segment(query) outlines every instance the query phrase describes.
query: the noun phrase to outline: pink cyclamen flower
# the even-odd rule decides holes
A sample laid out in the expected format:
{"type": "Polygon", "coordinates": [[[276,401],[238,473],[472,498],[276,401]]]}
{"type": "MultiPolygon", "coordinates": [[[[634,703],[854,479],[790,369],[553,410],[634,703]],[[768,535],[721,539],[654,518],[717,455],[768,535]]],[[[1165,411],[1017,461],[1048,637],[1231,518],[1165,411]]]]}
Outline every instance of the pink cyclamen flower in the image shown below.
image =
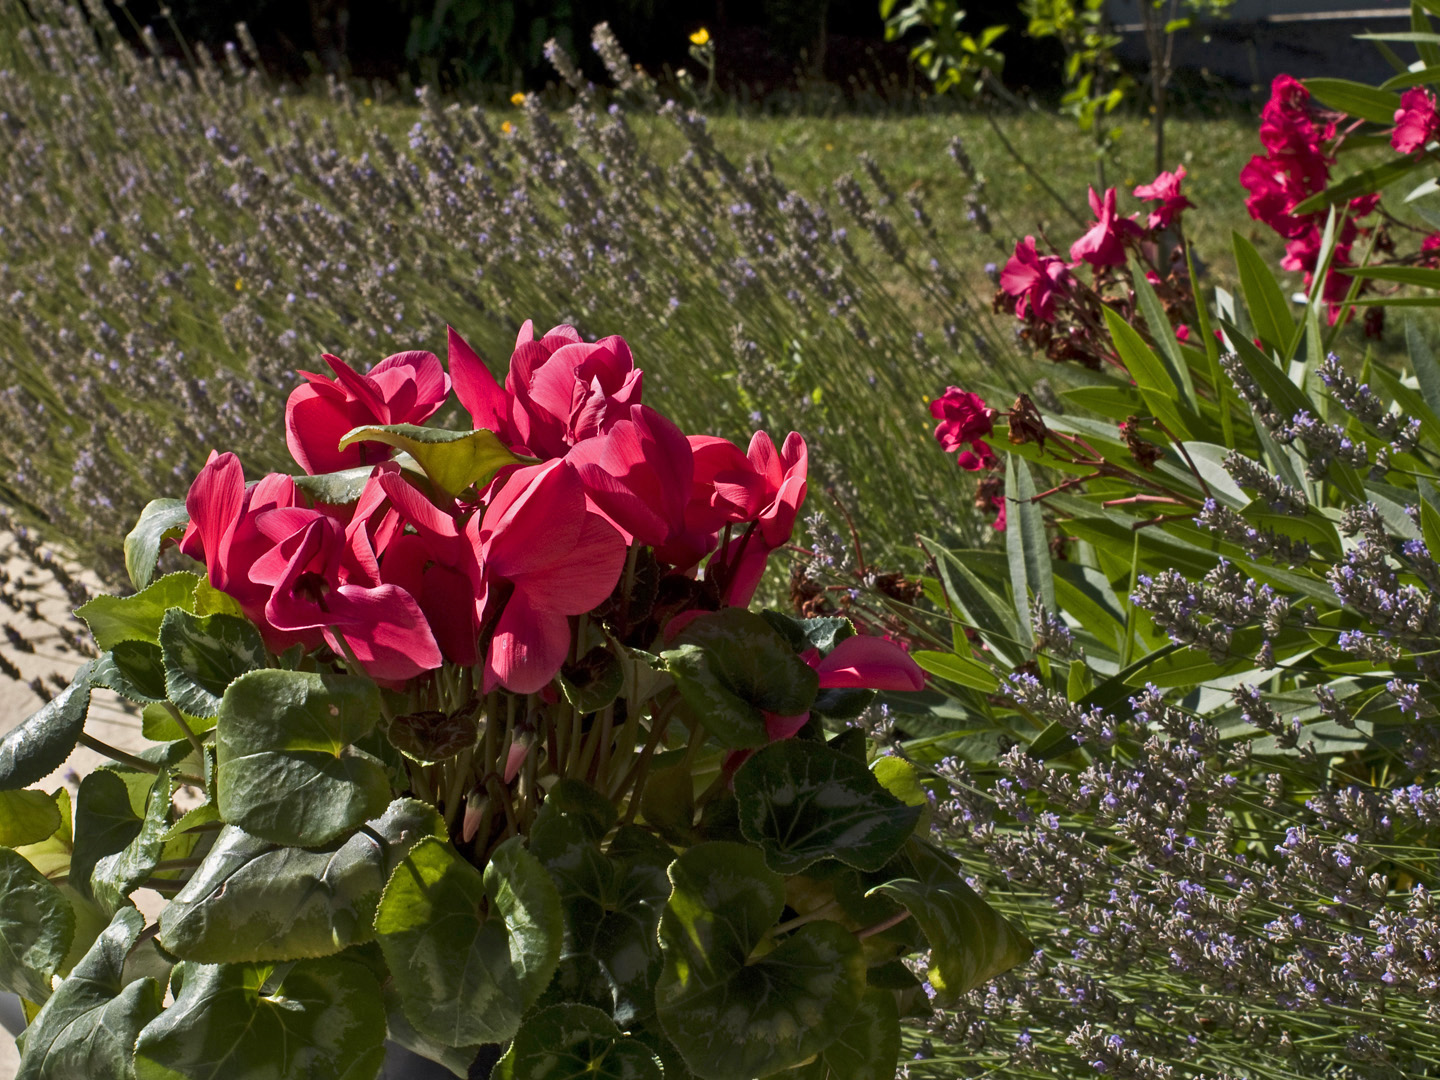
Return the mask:
{"type": "Polygon", "coordinates": [[[378,681],[396,684],[442,665],[443,656],[425,617],[412,595],[396,585],[371,586],[346,581],[343,566],[346,546],[344,529],[336,519],[320,511],[295,508],[273,510],[259,517],[258,527],[272,539],[274,545],[251,568],[251,580],[272,587],[264,615],[273,627],[294,633],[319,632],[336,653],[353,654],[367,674],[378,681]]]}
{"type": "Polygon", "coordinates": [[[1186,175],[1185,167],[1181,165],[1173,172],[1161,172],[1150,184],[1137,186],[1133,191],[1134,197],[1149,201],[1157,201],[1161,204],[1150,212],[1147,222],[1149,229],[1168,228],[1184,210],[1194,206],[1180,191],[1180,185],[1186,175]]]}
{"type": "Polygon", "coordinates": [[[471,415],[476,427],[494,431],[507,445],[541,458],[563,457],[574,444],[602,434],[629,415],[630,406],[641,402],[643,373],[634,367],[632,355],[624,339],[614,335],[586,344],[574,327],[563,325],[552,328],[536,341],[532,322],[527,320],[519,331],[503,388],[477,355],[452,328],[449,338],[449,359],[458,399],[471,415]]]}
{"type": "MultiPolygon", "coordinates": [[[[817,673],[819,689],[863,689],[917,692],[924,689],[925,674],[901,645],[887,638],[864,635],[854,635],[842,641],[822,658],[816,649],[809,649],[799,655],[817,673]]],[[[810,717],[810,712],[790,716],[764,712],[768,739],[773,742],[791,738],[804,728],[810,717]]],[[[740,750],[726,755],[724,770],[732,773],[754,751],[740,750]]]]}
{"type": "Polygon", "coordinates": [[[687,503],[691,494],[694,476],[694,459],[688,440],[676,425],[646,405],[631,405],[628,418],[616,422],[605,434],[578,442],[565,458],[577,471],[594,506],[624,534],[627,544],[633,539],[653,547],[660,547],[685,533],[687,503]]]}
{"type": "Polygon", "coordinates": [[[190,487],[185,502],[190,521],[180,541],[180,550],[189,557],[204,562],[210,585],[232,597],[259,628],[270,650],[280,652],[296,642],[318,645],[319,634],[292,634],[271,625],[264,615],[271,589],[250,579],[250,569],[274,543],[257,528],[257,520],[270,510],[299,506],[300,496],[291,477],[272,473],[247,489],[241,463],[234,453],[212,453],[190,487]]]}
{"type": "Polygon", "coordinates": [[[1001,271],[999,279],[1001,291],[1016,298],[1015,314],[1024,320],[1031,313],[1040,320],[1048,323],[1054,319],[1056,298],[1068,291],[1070,280],[1069,270],[1062,258],[1039,254],[1033,236],[1027,236],[1023,241],[1017,242],[1014,254],[1001,271]]]}
{"type": "Polygon", "coordinates": [[[587,509],[584,486],[574,468],[562,459],[513,471],[485,511],[472,517],[464,530],[477,555],[473,567],[478,624],[494,628],[485,662],[484,688],[487,693],[498,684],[516,693],[534,693],[552,681],[567,656],[571,639],[569,616],[590,611],[610,595],[624,566],[626,547],[619,533],[604,519],[587,509]]]}
{"type": "Polygon", "coordinates": [[[479,627],[476,610],[475,584],[479,576],[474,549],[454,514],[435,505],[395,470],[380,473],[377,482],[389,499],[399,519],[415,530],[395,536],[386,547],[382,569],[383,581],[402,587],[415,598],[425,615],[446,658],[462,666],[472,666],[478,662],[477,642],[479,627]]]}
{"type": "Polygon", "coordinates": [[[1421,149],[1436,136],[1440,123],[1437,119],[1436,102],[1434,95],[1420,86],[1406,90],[1401,99],[1401,106],[1394,114],[1395,126],[1391,135],[1391,145],[1397,152],[1409,154],[1421,149]]]}
{"type": "Polygon", "coordinates": [[[1084,262],[1098,268],[1124,264],[1126,260],[1125,243],[1126,239],[1138,239],[1144,231],[1133,219],[1119,215],[1116,207],[1117,193],[1115,188],[1108,188],[1102,198],[1091,187],[1089,193],[1090,205],[1097,219],[1087,233],[1071,245],[1070,254],[1072,266],[1084,262]]]}
{"type": "Polygon", "coordinates": [[[768,433],[757,430],[748,446],[745,467],[717,474],[713,480],[716,506],[728,506],[738,522],[753,522],[750,530],[711,560],[707,574],[713,572],[726,583],[725,602],[736,607],[748,604],[762,576],[770,553],[787,543],[808,490],[808,448],[802,436],[791,431],[778,451],[768,433]]]}
{"type": "Polygon", "coordinates": [[[364,375],[354,370],[339,357],[323,354],[336,379],[308,372],[299,373],[307,382],[293,390],[286,407],[286,442],[296,462],[309,474],[332,472],[387,460],[394,450],[382,443],[364,442],[339,450],[338,443],[347,432],[362,425],[421,424],[440,408],[449,392],[451,381],[432,352],[414,351],[390,355],[364,375]]]}

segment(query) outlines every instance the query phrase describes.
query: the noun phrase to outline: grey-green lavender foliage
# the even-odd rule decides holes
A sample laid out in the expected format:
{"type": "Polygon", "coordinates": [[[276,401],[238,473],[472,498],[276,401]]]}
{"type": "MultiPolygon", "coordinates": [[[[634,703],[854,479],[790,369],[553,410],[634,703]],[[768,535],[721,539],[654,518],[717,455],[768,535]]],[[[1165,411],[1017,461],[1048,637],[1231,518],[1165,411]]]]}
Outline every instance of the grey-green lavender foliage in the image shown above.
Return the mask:
{"type": "Polygon", "coordinates": [[[829,194],[790,191],[763,159],[736,164],[711,143],[703,116],[662,98],[602,26],[594,43],[618,82],[612,91],[586,86],[561,54],[551,58],[572,83],[569,109],[548,112],[536,97],[503,119],[419,92],[418,110],[373,107],[334,82],[327,101],[273,87],[247,57],[247,35],[217,63],[197,48],[193,68],[170,58],[147,31],[148,56],[125,45],[97,0],[84,9],[52,0],[0,0],[0,407],[0,499],[111,579],[119,579],[121,540],[148,499],[182,494],[211,449],[237,451],[251,469],[294,471],[282,441],[282,410],[299,368],[313,369],[324,350],[363,368],[396,350],[442,347],[448,321],[502,371],[521,321],[572,322],[591,337],[620,332],[656,378],[653,401],[685,428],[746,440],[754,428],[806,434],[817,502],[833,487],[878,553],[963,504],[964,478],[933,463],[920,427],[923,394],[1009,355],[965,293],[945,238],[937,235],[916,193],[900,207],[872,161],[829,194]],[[658,124],[675,125],[685,140],[676,160],[660,161],[641,145],[658,124]]]}

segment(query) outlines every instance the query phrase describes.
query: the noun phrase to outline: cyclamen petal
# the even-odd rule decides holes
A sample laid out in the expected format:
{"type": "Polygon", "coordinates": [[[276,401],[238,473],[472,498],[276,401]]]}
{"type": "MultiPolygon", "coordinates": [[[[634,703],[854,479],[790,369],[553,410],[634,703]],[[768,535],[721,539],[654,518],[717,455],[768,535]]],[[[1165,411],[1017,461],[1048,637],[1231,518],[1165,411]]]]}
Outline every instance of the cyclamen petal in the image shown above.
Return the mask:
{"type": "Polygon", "coordinates": [[[424,422],[443,404],[451,382],[433,353],[415,351],[397,354],[380,361],[368,376],[357,372],[338,357],[325,353],[323,357],[337,378],[333,382],[310,373],[301,373],[307,381],[291,393],[286,410],[286,442],[297,463],[309,474],[329,472],[387,459],[394,453],[391,447],[376,443],[361,443],[340,451],[338,444],[342,436],[358,426],[424,422]]]}
{"type": "Polygon", "coordinates": [[[925,676],[923,671],[901,646],[890,640],[875,636],[857,635],[844,639],[826,656],[815,665],[821,688],[856,688],[903,691],[918,691],[924,688],[925,676]]]}

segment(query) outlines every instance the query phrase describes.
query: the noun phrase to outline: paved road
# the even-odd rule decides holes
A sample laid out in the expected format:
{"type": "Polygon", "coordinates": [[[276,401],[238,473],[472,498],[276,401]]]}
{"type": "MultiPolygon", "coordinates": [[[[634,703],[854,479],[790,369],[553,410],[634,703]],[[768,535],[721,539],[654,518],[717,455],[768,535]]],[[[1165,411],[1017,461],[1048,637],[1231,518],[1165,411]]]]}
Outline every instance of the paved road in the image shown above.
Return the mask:
{"type": "MultiPolygon", "coordinates": [[[[19,682],[0,672],[0,732],[9,731],[44,704],[27,682],[38,677],[55,691],[54,678],[66,680],[85,658],[66,643],[61,627],[83,635],[84,626],[71,616],[71,601],[50,574],[13,555],[13,535],[0,531],[0,627],[0,654],[22,672],[19,682]],[[26,645],[16,647],[8,631],[13,630],[26,645]]],[[[96,691],[86,721],[86,731],[103,742],[132,751],[143,746],[138,712],[108,691],[96,691]]],[[[74,797],[80,777],[108,759],[78,746],[70,759],[37,786],[51,792],[64,785],[74,797]]],[[[0,1030],[0,1080],[14,1080],[19,1056],[11,1039],[0,1030]]],[[[0,1026],[13,1035],[22,1021],[15,996],[0,993],[0,1026]]],[[[154,917],[158,895],[138,896],[143,910],[154,917]]],[[[93,578],[78,574],[94,591],[103,591],[93,578]]]]}

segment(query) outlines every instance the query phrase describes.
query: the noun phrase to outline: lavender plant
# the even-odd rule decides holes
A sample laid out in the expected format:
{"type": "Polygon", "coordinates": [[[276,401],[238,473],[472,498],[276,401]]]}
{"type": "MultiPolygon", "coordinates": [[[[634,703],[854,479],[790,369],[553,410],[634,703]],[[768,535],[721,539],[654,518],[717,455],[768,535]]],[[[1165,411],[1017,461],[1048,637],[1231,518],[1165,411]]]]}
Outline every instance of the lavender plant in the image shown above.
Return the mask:
{"type": "MultiPolygon", "coordinates": [[[[929,550],[935,559],[924,592],[946,617],[940,624],[906,612],[917,660],[935,679],[921,707],[894,698],[874,726],[896,755],[928,769],[935,832],[962,858],[979,889],[1037,944],[1031,963],[929,1020],[913,1044],[910,1077],[1426,1077],[1440,1067],[1440,916],[1435,903],[1440,816],[1440,688],[1436,682],[1440,429],[1440,367],[1413,325],[1409,373],[1327,355],[1318,287],[1297,322],[1283,303],[1253,314],[1279,287],[1249,264],[1243,298],[1216,304],[1223,343],[1212,338],[1208,310],[1195,347],[1177,342],[1138,280],[1141,325],[1109,324],[1132,379],[1080,375],[1043,412],[1025,397],[1008,411],[986,409],[997,445],[1004,445],[1005,552],[929,550]]],[[[828,593],[871,620],[905,613],[891,589],[883,609],[836,586],[828,593]]],[[[974,400],[965,402],[968,440],[980,432],[974,400]]]]}
{"type": "Polygon", "coordinates": [[[841,178],[839,198],[788,189],[764,160],[734,162],[711,142],[703,116],[663,99],[603,26],[593,42],[617,82],[614,90],[590,87],[558,48],[549,52],[574,101],[560,113],[533,96],[502,118],[419,92],[416,107],[380,107],[333,81],[326,101],[267,83],[245,31],[218,62],[197,47],[193,69],[171,58],[147,29],[141,55],[123,43],[102,7],[0,0],[0,195],[7,209],[0,227],[0,421],[10,434],[0,452],[0,499],[119,581],[119,537],[154,493],[176,492],[213,446],[238,452],[261,468],[283,468],[267,436],[295,377],[324,349],[363,363],[418,344],[414,330],[462,317],[461,331],[489,357],[503,357],[513,332],[505,312],[543,309],[589,333],[599,313],[630,326],[638,357],[663,356],[676,376],[660,402],[682,425],[734,436],[757,425],[804,427],[834,469],[822,482],[839,488],[876,539],[905,538],[960,493],[959,479],[925,466],[907,403],[982,357],[1004,358],[916,194],[899,207],[872,163],[862,181],[841,178]],[[669,160],[644,148],[660,125],[679,131],[682,151],[669,160]],[[927,484],[895,484],[895,476],[928,475],[927,484]]]}

